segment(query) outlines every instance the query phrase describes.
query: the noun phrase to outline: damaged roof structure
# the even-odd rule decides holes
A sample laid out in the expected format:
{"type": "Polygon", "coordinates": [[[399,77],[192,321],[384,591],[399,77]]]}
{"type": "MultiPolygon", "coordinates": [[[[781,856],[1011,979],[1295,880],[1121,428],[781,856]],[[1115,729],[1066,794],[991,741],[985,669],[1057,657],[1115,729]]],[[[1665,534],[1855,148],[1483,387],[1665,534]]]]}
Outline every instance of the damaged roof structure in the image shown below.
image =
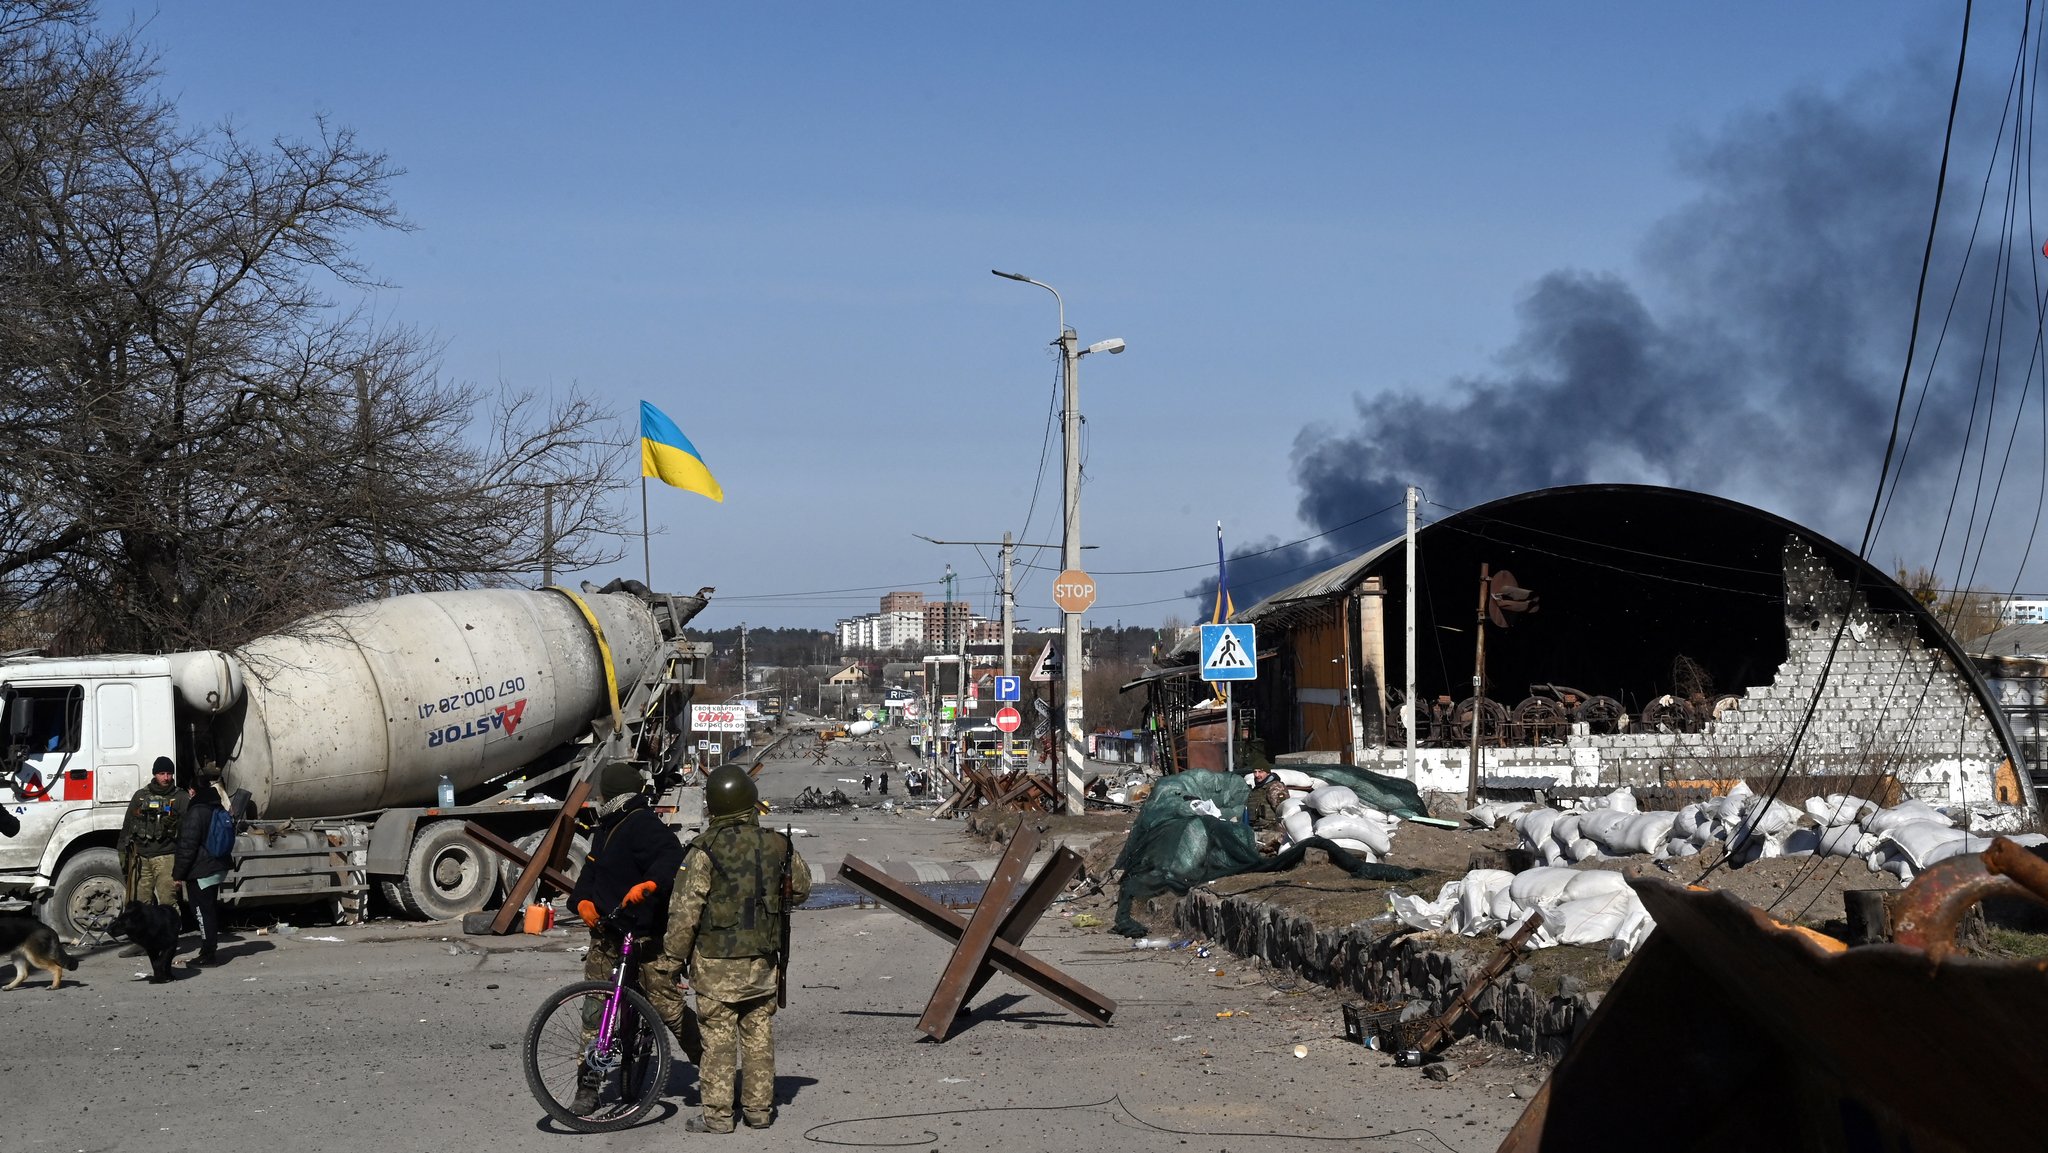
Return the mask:
{"type": "MultiPolygon", "coordinates": [[[[1472,725],[1478,724],[1481,783],[1566,788],[1674,785],[1767,778],[1792,761],[1792,798],[1817,791],[1902,792],[1934,801],[2036,804],[2013,734],[1985,677],[1928,609],[1888,575],[1820,533],[1751,506],[1697,492],[1641,485],[1580,485],[1527,492],[1457,512],[1417,532],[1414,765],[1406,763],[1406,541],[1399,537],[1271,595],[1236,618],[1259,625],[1259,679],[1236,686],[1236,701],[1269,751],[1353,764],[1415,779],[1421,787],[1464,792],[1470,777],[1472,725]],[[1511,571],[1539,608],[1486,627],[1484,701],[1472,699],[1481,570],[1511,571]]],[[[1172,763],[1186,768],[1210,718],[1195,670],[1177,667],[1146,682],[1173,738],[1172,763]]]]}

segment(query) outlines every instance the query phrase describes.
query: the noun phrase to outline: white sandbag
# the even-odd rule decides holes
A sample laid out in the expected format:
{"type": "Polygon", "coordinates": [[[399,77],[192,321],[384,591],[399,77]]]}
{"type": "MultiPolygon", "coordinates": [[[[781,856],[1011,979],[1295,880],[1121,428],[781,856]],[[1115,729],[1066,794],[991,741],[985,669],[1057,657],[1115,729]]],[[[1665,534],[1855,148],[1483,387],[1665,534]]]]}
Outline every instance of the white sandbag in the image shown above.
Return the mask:
{"type": "Polygon", "coordinates": [[[1513,823],[1521,837],[1524,848],[1538,849],[1549,840],[1551,828],[1562,815],[1559,811],[1549,808],[1537,808],[1514,817],[1513,823]]]}
{"type": "Polygon", "coordinates": [[[1876,811],[1876,806],[1868,800],[1841,793],[1836,793],[1821,797],[1810,797],[1803,804],[1804,809],[1820,826],[1835,827],[1859,822],[1868,814],[1876,811]]]}
{"type": "Polygon", "coordinates": [[[1676,819],[1676,812],[1662,811],[1658,812],[1639,812],[1631,816],[1623,828],[1620,843],[1614,851],[1619,855],[1654,852],[1668,837],[1676,819]]]}
{"type": "Polygon", "coordinates": [[[1768,836],[1788,832],[1797,825],[1801,812],[1788,804],[1774,800],[1766,802],[1759,796],[1745,805],[1744,817],[1755,835],[1768,836]]]}
{"type": "Polygon", "coordinates": [[[1582,862],[1596,858],[1602,855],[1599,845],[1589,839],[1581,838],[1575,840],[1565,847],[1565,856],[1574,863],[1582,862]]]}
{"type": "Polygon", "coordinates": [[[1616,938],[1634,927],[1642,912],[1634,893],[1624,888],[1621,892],[1609,892],[1565,901],[1545,908],[1545,927],[1559,944],[1588,945],[1616,938]]]}
{"type": "Polygon", "coordinates": [[[1520,801],[1518,802],[1486,802],[1475,805],[1467,814],[1468,819],[1481,828],[1492,829],[1501,819],[1510,819],[1535,808],[1533,802],[1520,801]]]}
{"type": "Polygon", "coordinates": [[[1633,814],[1625,810],[1601,809],[1582,814],[1577,823],[1578,837],[1594,842],[1603,848],[1611,850],[1623,840],[1621,834],[1633,814]]]}
{"type": "Polygon", "coordinates": [[[1909,799],[1897,806],[1879,811],[1863,822],[1865,830],[1882,835],[1888,834],[1896,827],[1913,822],[1934,822],[1947,826],[1954,824],[1948,816],[1932,806],[1915,799],[1909,799]]]}
{"type": "Polygon", "coordinates": [[[1313,827],[1314,835],[1334,840],[1349,840],[1367,845],[1377,854],[1387,854],[1391,848],[1391,841],[1385,825],[1378,821],[1359,814],[1341,812],[1315,820],[1313,827]]]}
{"type": "Polygon", "coordinates": [[[1553,840],[1544,843],[1537,851],[1538,855],[1545,866],[1552,867],[1561,866],[1568,862],[1564,846],[1558,844],[1553,840]]]}
{"type": "Polygon", "coordinates": [[[1701,848],[1689,839],[1674,837],[1666,843],[1664,850],[1665,856],[1675,858],[1696,855],[1701,848]]]}
{"type": "Polygon", "coordinates": [[[1561,899],[1566,887],[1580,874],[1578,870],[1560,867],[1540,867],[1528,870],[1516,875],[1510,885],[1510,894],[1515,904],[1524,909],[1561,899]]]}
{"type": "Polygon", "coordinates": [[[1307,773],[1299,770],[1285,767],[1275,767],[1274,772],[1286,786],[1292,789],[1312,789],[1317,787],[1322,783],[1307,773]]]}
{"type": "Polygon", "coordinates": [[[1883,832],[1884,842],[1906,858],[1916,872],[1954,853],[1966,838],[1965,833],[1938,820],[1921,820],[1894,825],[1883,832]]]}
{"type": "Polygon", "coordinates": [[[1314,818],[1305,811],[1298,811],[1283,818],[1282,822],[1290,841],[1297,842],[1305,840],[1314,835],[1314,818]]]}
{"type": "Polygon", "coordinates": [[[1595,800],[1594,804],[1599,808],[1617,812],[1634,813],[1640,810],[1632,790],[1626,788],[1622,788],[1595,800]]]}
{"type": "Polygon", "coordinates": [[[1298,797],[1291,794],[1276,807],[1276,813],[1283,822],[1289,817],[1304,810],[1305,806],[1298,797]]]}
{"type": "Polygon", "coordinates": [[[1378,862],[1381,858],[1379,853],[1370,845],[1364,842],[1349,838],[1328,838],[1331,844],[1354,854],[1370,862],[1378,862]]]}
{"type": "Polygon", "coordinates": [[[2048,845],[2048,834],[2034,833],[2012,835],[2008,838],[2023,847],[2033,848],[2048,845]]]}
{"type": "Polygon", "coordinates": [[[1494,916],[1493,903],[1498,894],[1506,893],[1515,875],[1503,870],[1477,869],[1466,873],[1450,923],[1457,933],[1475,935],[1497,926],[1507,918],[1494,916]]]}
{"type": "Polygon", "coordinates": [[[1595,896],[1624,892],[1630,892],[1623,874],[1609,870],[1585,870],[1576,872],[1568,881],[1562,894],[1564,900],[1573,901],[1595,896]]]}
{"type": "Polygon", "coordinates": [[[1862,843],[1866,836],[1858,825],[1850,824],[1817,831],[1815,851],[1821,856],[1856,856],[1867,850],[1863,849],[1862,843]]]}
{"type": "Polygon", "coordinates": [[[1569,847],[1574,841],[1581,839],[1582,835],[1581,831],[1586,814],[1581,812],[1572,812],[1564,814],[1552,827],[1550,834],[1552,840],[1561,846],[1569,847]]]}
{"type": "Polygon", "coordinates": [[[1309,793],[1305,799],[1307,806],[1323,816],[1347,810],[1359,808],[1362,804],[1354,791],[1344,785],[1325,785],[1309,793]]]}
{"type": "Polygon", "coordinates": [[[1697,803],[1684,806],[1675,815],[1671,833],[1673,837],[1692,841],[1702,824],[1704,813],[1704,805],[1697,803]]]}
{"type": "Polygon", "coordinates": [[[1462,882],[1454,881],[1443,885],[1436,900],[1402,894],[1392,894],[1389,899],[1392,910],[1397,919],[1410,927],[1426,931],[1442,931],[1462,889],[1462,882]]]}
{"type": "Polygon", "coordinates": [[[1801,828],[1792,832],[1785,838],[1783,856],[1810,856],[1815,854],[1819,846],[1821,829],[1801,828]]]}

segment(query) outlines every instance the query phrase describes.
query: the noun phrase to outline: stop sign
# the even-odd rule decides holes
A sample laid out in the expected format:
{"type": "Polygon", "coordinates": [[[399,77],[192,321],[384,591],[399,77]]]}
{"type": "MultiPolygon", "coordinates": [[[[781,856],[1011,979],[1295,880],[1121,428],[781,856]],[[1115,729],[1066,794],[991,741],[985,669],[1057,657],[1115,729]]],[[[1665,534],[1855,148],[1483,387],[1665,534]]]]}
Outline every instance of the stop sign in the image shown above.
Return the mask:
{"type": "Polygon", "coordinates": [[[1021,724],[1021,715],[1015,707],[1005,706],[994,715],[993,724],[1000,731],[1006,733],[1012,733],[1018,730],[1021,724]]]}
{"type": "Polygon", "coordinates": [[[1053,595],[1056,606],[1068,614],[1082,614],[1095,602],[1097,595],[1095,583],[1087,573],[1077,568],[1063,570],[1056,578],[1053,585],[1053,595]]]}

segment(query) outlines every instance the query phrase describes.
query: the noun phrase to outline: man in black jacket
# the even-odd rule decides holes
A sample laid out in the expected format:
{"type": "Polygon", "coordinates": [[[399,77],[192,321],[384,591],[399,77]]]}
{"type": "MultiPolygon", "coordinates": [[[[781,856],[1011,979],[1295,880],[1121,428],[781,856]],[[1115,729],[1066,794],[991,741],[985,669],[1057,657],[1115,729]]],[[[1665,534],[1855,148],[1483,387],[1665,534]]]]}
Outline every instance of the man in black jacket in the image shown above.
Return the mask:
{"type": "MultiPolygon", "coordinates": [[[[590,946],[585,958],[584,975],[587,980],[608,981],[619,957],[618,940],[602,918],[623,905],[628,909],[635,938],[639,987],[676,1037],[686,1058],[694,1064],[701,1060],[702,1044],[698,1023],[677,981],[682,965],[662,957],[661,946],[673,885],[685,852],[676,831],[662,821],[642,792],[643,776],[635,764],[614,761],[600,772],[598,782],[603,800],[589,850],[569,902],[590,927],[590,946]]],[[[602,1080],[587,1067],[579,1073],[577,1098],[571,1109],[584,1114],[596,1109],[602,1080]]],[[[586,1044],[596,1036],[598,1021],[588,1013],[583,1036],[586,1044]]]]}
{"type": "Polygon", "coordinates": [[[192,906],[202,934],[202,947],[189,963],[195,967],[215,964],[219,929],[218,887],[231,867],[231,861],[211,854],[206,846],[214,815],[227,807],[219,785],[218,769],[206,763],[196,778],[184,813],[174,859],[173,876],[186,902],[192,906]]]}

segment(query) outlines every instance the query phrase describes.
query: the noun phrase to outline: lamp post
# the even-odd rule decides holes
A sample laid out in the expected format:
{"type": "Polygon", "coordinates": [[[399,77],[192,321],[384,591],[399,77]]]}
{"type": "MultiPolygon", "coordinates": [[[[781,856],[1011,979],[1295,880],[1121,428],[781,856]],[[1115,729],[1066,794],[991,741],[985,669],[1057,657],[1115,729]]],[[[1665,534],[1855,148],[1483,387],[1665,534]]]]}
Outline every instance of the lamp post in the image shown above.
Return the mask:
{"type": "MultiPolygon", "coordinates": [[[[1078,361],[1086,355],[1101,351],[1119,355],[1125,348],[1124,340],[1113,338],[1080,348],[1076,333],[1064,324],[1064,300],[1052,286],[1020,274],[991,269],[993,275],[1038,286],[1053,294],[1059,309],[1059,332],[1056,343],[1061,352],[1063,391],[1064,517],[1062,546],[1063,568],[1078,571],[1081,563],[1079,492],[1080,474],[1078,388],[1078,361]]],[[[1063,682],[1065,690],[1062,795],[1065,810],[1074,815],[1085,811],[1085,723],[1083,699],[1082,613],[1063,613],[1063,682]]]]}

